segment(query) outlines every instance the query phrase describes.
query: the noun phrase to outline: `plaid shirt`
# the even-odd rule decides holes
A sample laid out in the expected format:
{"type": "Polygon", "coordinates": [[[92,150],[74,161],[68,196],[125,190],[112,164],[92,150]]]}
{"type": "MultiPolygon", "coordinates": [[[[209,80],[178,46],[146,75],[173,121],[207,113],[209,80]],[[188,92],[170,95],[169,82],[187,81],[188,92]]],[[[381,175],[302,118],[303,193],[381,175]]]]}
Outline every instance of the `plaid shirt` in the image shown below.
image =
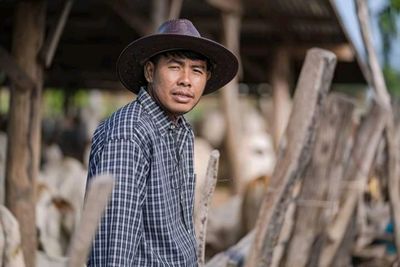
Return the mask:
{"type": "Polygon", "coordinates": [[[88,179],[98,174],[105,173],[111,173],[115,179],[115,183],[112,195],[99,225],[92,247],[87,266],[95,267],[102,266],[197,266],[196,245],[193,221],[193,204],[195,180],[193,165],[193,132],[190,126],[181,115],[176,126],[152,99],[142,87],[136,101],[130,103],[116,112],[109,118],[101,123],[94,134],[90,158],[88,179]]]}

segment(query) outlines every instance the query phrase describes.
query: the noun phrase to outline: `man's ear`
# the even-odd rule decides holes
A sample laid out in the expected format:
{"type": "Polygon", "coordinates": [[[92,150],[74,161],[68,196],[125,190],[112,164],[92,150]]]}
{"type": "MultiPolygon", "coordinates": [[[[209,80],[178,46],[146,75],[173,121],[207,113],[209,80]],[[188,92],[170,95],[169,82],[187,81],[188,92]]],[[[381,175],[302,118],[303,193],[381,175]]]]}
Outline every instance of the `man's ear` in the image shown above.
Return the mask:
{"type": "Polygon", "coordinates": [[[210,79],[212,74],[211,75],[211,71],[207,71],[207,81],[210,79]]]}
{"type": "Polygon", "coordinates": [[[144,65],[144,75],[148,83],[154,82],[153,81],[154,67],[154,63],[150,61],[147,61],[144,65]]]}

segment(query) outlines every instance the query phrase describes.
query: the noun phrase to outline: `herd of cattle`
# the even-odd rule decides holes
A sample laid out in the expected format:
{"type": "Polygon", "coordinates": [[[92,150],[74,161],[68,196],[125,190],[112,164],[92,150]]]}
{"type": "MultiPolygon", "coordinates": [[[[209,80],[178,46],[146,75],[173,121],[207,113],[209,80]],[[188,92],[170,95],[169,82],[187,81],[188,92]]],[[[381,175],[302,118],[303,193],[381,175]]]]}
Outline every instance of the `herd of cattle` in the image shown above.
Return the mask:
{"type": "MultiPolygon", "coordinates": [[[[84,197],[87,172],[87,161],[65,156],[58,145],[53,144],[42,148],[43,162],[36,185],[36,226],[38,233],[38,266],[56,266],[56,262],[63,262],[72,235],[76,226],[80,221],[84,197]]],[[[243,138],[238,146],[240,150],[241,176],[246,186],[242,193],[230,197],[224,202],[213,205],[210,212],[208,222],[206,244],[208,252],[212,254],[227,248],[239,240],[247,231],[253,227],[259,205],[275,163],[275,157],[272,140],[267,131],[266,121],[255,109],[247,107],[246,112],[242,112],[242,128],[243,138]]],[[[0,266],[8,267],[23,266],[23,257],[20,247],[20,236],[17,222],[10,212],[4,207],[4,187],[7,137],[5,133],[0,132],[0,266]]],[[[208,159],[211,151],[215,148],[223,148],[224,130],[224,118],[220,112],[214,111],[206,116],[195,140],[195,168],[197,175],[195,213],[199,208],[198,197],[203,185],[208,159]]],[[[222,181],[227,177],[219,177],[222,181]]],[[[215,195],[219,192],[217,187],[215,195]]],[[[92,136],[90,131],[87,136],[92,136]]]]}

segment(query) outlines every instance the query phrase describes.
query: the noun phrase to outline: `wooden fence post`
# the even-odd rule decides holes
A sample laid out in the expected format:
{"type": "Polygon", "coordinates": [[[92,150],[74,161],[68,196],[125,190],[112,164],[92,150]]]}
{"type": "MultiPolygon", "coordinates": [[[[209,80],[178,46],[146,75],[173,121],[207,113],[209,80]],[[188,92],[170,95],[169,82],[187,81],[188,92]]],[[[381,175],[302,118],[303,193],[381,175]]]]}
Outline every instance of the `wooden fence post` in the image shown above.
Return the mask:
{"type": "Polygon", "coordinates": [[[41,100],[43,81],[43,68],[38,61],[38,54],[43,43],[45,28],[46,0],[35,1],[21,1],[17,3],[15,18],[15,26],[13,37],[12,52],[18,65],[32,80],[35,86],[27,90],[14,83],[11,93],[9,117],[6,180],[6,205],[15,216],[19,222],[21,230],[22,245],[26,266],[30,267],[35,266],[37,246],[35,220],[35,181],[39,171],[40,149],[41,139],[40,135],[41,125],[41,100]]]}
{"type": "Polygon", "coordinates": [[[328,96],[327,102],[322,112],[318,125],[317,134],[311,160],[304,175],[300,194],[296,202],[297,206],[292,235],[288,245],[284,266],[298,266],[296,267],[308,266],[310,260],[315,254],[317,256],[323,242],[323,234],[326,226],[332,217],[335,207],[339,206],[339,194],[344,169],[342,164],[348,160],[343,158],[346,154],[345,152],[348,148],[348,140],[351,135],[353,104],[348,98],[338,94],[333,94],[328,96]]]}
{"type": "Polygon", "coordinates": [[[114,178],[110,175],[103,175],[93,178],[89,187],[80,224],[76,231],[74,233],[69,248],[68,255],[69,257],[67,267],[78,267],[83,266],[86,262],[89,251],[100,220],[106,206],[111,195],[114,183],[114,178]]]}
{"type": "Polygon", "coordinates": [[[333,53],[320,49],[313,48],[307,54],[306,59],[301,72],[294,98],[293,108],[286,131],[288,143],[285,149],[280,151],[277,163],[261,208],[256,227],[256,236],[248,261],[247,259],[246,267],[265,266],[269,266],[271,262],[273,249],[279,235],[285,211],[289,203],[292,189],[295,181],[305,169],[310,157],[310,151],[313,142],[315,129],[315,123],[318,118],[321,109],[322,103],[329,89],[336,63],[336,57],[333,53]]]}
{"type": "Polygon", "coordinates": [[[205,253],[206,237],[208,217],[208,212],[211,205],[211,202],[217,181],[218,168],[219,158],[219,151],[214,149],[211,153],[207,168],[205,179],[204,188],[203,188],[200,202],[200,206],[199,215],[195,223],[198,238],[198,246],[197,250],[198,256],[198,263],[200,267],[203,267],[205,263],[205,253]]]}
{"type": "Polygon", "coordinates": [[[279,149],[279,145],[284,136],[284,134],[288,121],[290,115],[291,107],[291,101],[289,84],[290,80],[290,57],[288,49],[280,48],[276,50],[276,52],[271,77],[271,82],[273,94],[273,134],[275,150],[277,151],[279,149]]]}
{"type": "MultiPolygon", "coordinates": [[[[237,193],[241,191],[241,180],[239,154],[238,148],[239,149],[241,138],[241,130],[239,114],[239,99],[238,80],[238,76],[237,76],[221,90],[220,95],[226,123],[226,147],[229,165],[233,182],[233,192],[237,193]]],[[[236,13],[223,14],[225,38],[224,44],[228,48],[235,54],[239,56],[239,47],[241,15],[236,13]]]]}
{"type": "Polygon", "coordinates": [[[386,140],[388,144],[389,172],[388,180],[389,188],[389,195],[391,211],[394,222],[394,235],[398,258],[400,256],[400,190],[399,186],[400,182],[400,161],[399,163],[400,154],[398,150],[399,146],[399,142],[396,131],[393,109],[391,105],[391,99],[387,89],[382,70],[379,64],[379,60],[373,45],[369,23],[370,19],[369,18],[367,2],[364,0],[356,0],[356,8],[360,25],[361,35],[365,44],[369,68],[370,68],[373,87],[376,96],[376,100],[387,113],[384,119],[386,120],[386,140]]]}
{"type": "Polygon", "coordinates": [[[356,206],[359,195],[364,188],[368,180],[368,174],[372,163],[380,140],[381,140],[385,123],[385,111],[379,106],[375,102],[369,113],[358,128],[350,158],[344,174],[344,178],[347,183],[346,189],[343,195],[343,202],[335,220],[327,228],[327,240],[319,258],[319,266],[330,266],[345,236],[346,230],[354,214],[354,210],[356,206]]]}

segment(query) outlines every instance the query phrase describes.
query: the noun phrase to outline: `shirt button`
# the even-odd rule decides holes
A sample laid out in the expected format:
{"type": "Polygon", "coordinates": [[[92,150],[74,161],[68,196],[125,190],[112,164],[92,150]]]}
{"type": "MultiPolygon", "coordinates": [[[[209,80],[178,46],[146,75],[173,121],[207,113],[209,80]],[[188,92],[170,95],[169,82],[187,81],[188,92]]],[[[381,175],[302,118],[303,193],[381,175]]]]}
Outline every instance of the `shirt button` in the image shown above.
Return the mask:
{"type": "Polygon", "coordinates": [[[176,126],[172,124],[170,127],[171,130],[173,130],[177,127],[176,126]]]}

